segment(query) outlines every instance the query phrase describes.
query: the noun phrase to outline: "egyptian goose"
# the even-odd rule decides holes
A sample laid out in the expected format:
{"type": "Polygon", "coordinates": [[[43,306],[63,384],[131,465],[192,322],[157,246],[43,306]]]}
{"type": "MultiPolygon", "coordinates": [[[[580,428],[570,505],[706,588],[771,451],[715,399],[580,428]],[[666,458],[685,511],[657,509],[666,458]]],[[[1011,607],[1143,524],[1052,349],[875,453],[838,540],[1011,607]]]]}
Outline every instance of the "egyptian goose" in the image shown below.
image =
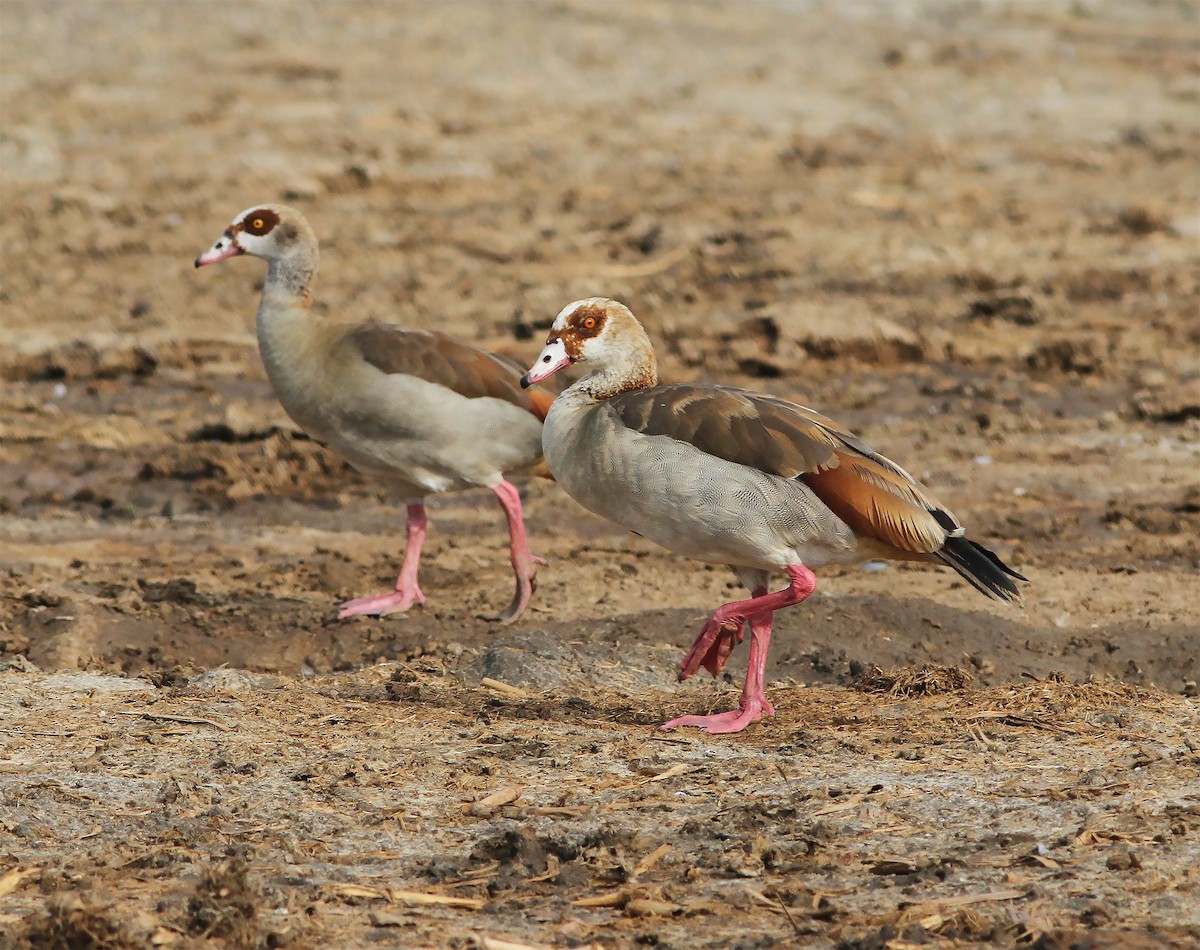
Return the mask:
{"type": "Polygon", "coordinates": [[[311,286],[318,262],[318,244],[310,225],[298,211],[282,205],[264,203],[239,214],[211,248],[194,261],[197,268],[246,253],[267,260],[268,270],[257,314],[257,337],[268,376],[283,407],[300,427],[361,471],[385,482],[407,500],[407,547],[393,592],[350,600],[340,606],[338,617],[389,614],[426,601],[418,583],[419,558],[426,533],[425,497],[430,494],[486,486],[495,493],[507,517],[516,590],[510,605],[497,619],[509,624],[527,608],[535,585],[536,565],[546,563],[531,554],[526,537],[519,493],[505,475],[530,469],[541,460],[541,425],[553,397],[544,390],[524,391],[518,384],[521,368],[509,359],[434,331],[403,328],[371,322],[348,324],[323,320],[310,310],[311,286]]]}
{"type": "Polygon", "coordinates": [[[753,597],[721,606],[710,617],[679,666],[681,681],[703,666],[717,675],[748,624],[751,638],[749,665],[738,711],[674,719],[661,727],[697,726],[711,733],[734,733],[774,711],[764,694],[764,675],[773,611],[802,602],[816,587],[812,568],[884,557],[949,564],[980,591],[1010,602],[1020,596],[1013,579],[1025,580],[988,549],[967,538],[960,522],[902,469],[820,414],[777,397],[729,387],[708,385],[657,385],[656,358],[646,333],[627,307],[604,297],[572,302],[557,315],[542,352],[520,382],[528,387],[572,364],[583,364],[587,373],[555,399],[543,426],[544,459],[560,486],[583,506],[675,552],[706,562],[730,564],[753,597]],[[785,590],[767,593],[770,573],[783,571],[790,580],[785,590]]]}

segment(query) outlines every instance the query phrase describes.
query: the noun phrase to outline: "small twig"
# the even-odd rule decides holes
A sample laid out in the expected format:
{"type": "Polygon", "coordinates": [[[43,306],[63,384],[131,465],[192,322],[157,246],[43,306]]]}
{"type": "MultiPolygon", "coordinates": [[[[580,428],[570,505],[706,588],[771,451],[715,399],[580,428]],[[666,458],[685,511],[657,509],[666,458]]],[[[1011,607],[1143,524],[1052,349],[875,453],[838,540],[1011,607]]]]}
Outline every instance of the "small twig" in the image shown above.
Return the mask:
{"type": "Polygon", "coordinates": [[[114,710],[118,715],[137,716],[152,720],[159,720],[186,724],[210,726],[224,732],[232,731],[235,727],[226,725],[210,719],[157,713],[146,710],[114,710]]]}
{"type": "Polygon", "coordinates": [[[587,908],[618,907],[628,902],[630,896],[622,889],[604,894],[591,897],[580,898],[572,901],[572,906],[587,908]]]}
{"type": "Polygon", "coordinates": [[[651,869],[655,864],[671,850],[672,846],[668,843],[664,843],[641,859],[635,867],[633,872],[634,876],[640,875],[651,869]]]}
{"type": "Polygon", "coordinates": [[[641,787],[656,782],[663,781],[670,778],[676,777],[691,771],[694,767],[686,763],[678,763],[663,772],[633,783],[628,785],[620,786],[620,788],[628,788],[641,787]]]}
{"type": "Polygon", "coordinates": [[[554,880],[559,874],[561,869],[559,857],[552,853],[547,855],[547,870],[543,874],[526,879],[527,883],[536,883],[554,880]]]}
{"type": "Polygon", "coordinates": [[[940,899],[934,899],[923,901],[913,905],[917,909],[932,909],[940,907],[961,906],[985,902],[1011,900],[1024,898],[1028,896],[1024,891],[1013,889],[1003,889],[995,891],[972,894],[966,894],[940,899]]]}
{"type": "Polygon", "coordinates": [[[343,897],[389,900],[390,896],[387,890],[380,888],[369,887],[352,884],[335,884],[328,887],[331,892],[343,897]]]}
{"type": "Polygon", "coordinates": [[[554,816],[577,817],[587,813],[590,806],[539,806],[530,809],[530,813],[535,816],[554,816]]]}
{"type": "Polygon", "coordinates": [[[858,807],[864,803],[866,796],[861,794],[851,795],[846,801],[821,808],[810,813],[812,817],[817,817],[853,809],[858,807]]]}
{"type": "Polygon", "coordinates": [[[390,895],[392,900],[419,906],[445,906],[476,910],[483,908],[487,902],[481,899],[467,898],[403,890],[391,890],[390,895]]]}
{"type": "Polygon", "coordinates": [[[484,900],[405,890],[397,890],[353,884],[337,884],[328,886],[327,890],[339,896],[353,898],[378,899],[394,902],[399,902],[412,906],[445,906],[476,910],[480,909],[487,904],[484,900]]]}
{"type": "Polygon", "coordinates": [[[543,944],[527,944],[481,935],[476,937],[481,950],[552,950],[543,944]]]}
{"type": "Polygon", "coordinates": [[[520,698],[528,698],[531,694],[524,689],[487,677],[483,677],[480,682],[481,686],[503,694],[520,698]]]}
{"type": "Polygon", "coordinates": [[[75,733],[63,732],[47,732],[12,729],[0,729],[0,733],[13,735],[26,736],[51,737],[70,737],[76,735],[75,733]]]}
{"type": "Polygon", "coordinates": [[[802,934],[803,932],[787,906],[782,900],[773,900],[761,892],[748,887],[746,890],[752,898],[770,909],[778,911],[783,913],[789,922],[796,934],[802,934]]]}

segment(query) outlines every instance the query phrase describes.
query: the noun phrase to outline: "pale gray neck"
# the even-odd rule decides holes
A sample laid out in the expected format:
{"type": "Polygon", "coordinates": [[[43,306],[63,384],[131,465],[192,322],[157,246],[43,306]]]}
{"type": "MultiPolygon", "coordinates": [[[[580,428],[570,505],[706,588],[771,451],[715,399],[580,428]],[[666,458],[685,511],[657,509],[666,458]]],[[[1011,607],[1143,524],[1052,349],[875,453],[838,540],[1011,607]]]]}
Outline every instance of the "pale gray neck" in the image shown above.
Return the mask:
{"type": "Polygon", "coordinates": [[[294,255],[287,258],[270,260],[265,284],[256,320],[256,332],[263,361],[274,386],[286,404],[285,390],[308,384],[305,362],[313,336],[319,335],[321,319],[310,310],[311,284],[315,270],[315,260],[309,255],[294,255]]]}
{"type": "Polygon", "coordinates": [[[263,291],[264,303],[269,299],[274,306],[285,307],[298,306],[306,309],[311,301],[311,285],[316,269],[316,261],[309,255],[297,255],[269,260],[267,275],[263,291]]]}

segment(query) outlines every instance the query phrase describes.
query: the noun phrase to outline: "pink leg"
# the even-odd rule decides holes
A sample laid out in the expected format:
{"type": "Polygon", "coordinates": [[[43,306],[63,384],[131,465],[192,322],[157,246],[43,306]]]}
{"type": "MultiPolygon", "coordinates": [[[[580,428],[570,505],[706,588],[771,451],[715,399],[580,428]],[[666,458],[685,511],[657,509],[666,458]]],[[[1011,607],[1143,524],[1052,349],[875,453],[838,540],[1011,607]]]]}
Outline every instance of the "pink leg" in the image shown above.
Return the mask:
{"type": "Polygon", "coordinates": [[[408,610],[414,602],[424,604],[426,598],[419,588],[417,580],[420,556],[427,530],[427,523],[424,505],[420,502],[410,502],[407,506],[407,543],[401,569],[393,593],[368,596],[352,600],[339,606],[338,620],[357,615],[377,616],[408,610]]]}
{"type": "Polygon", "coordinates": [[[693,673],[706,660],[720,668],[740,636],[742,624],[749,620],[751,632],[751,648],[747,674],[738,710],[707,716],[692,715],[671,720],[659,728],[670,729],[680,726],[696,726],[710,733],[729,733],[739,731],[762,717],[763,713],[774,716],[774,709],[766,700],[764,690],[765,667],[771,632],[772,615],[775,610],[798,603],[810,595],[815,588],[816,578],[803,563],[787,567],[790,582],[788,589],[771,594],[756,592],[750,600],[728,604],[715,611],[681,665],[680,680],[693,673]]]}
{"type": "Polygon", "coordinates": [[[529,548],[524,525],[519,492],[510,482],[503,480],[492,488],[504,510],[508,524],[510,536],[511,561],[515,577],[515,594],[508,608],[496,618],[501,624],[509,624],[516,620],[527,608],[536,585],[536,565],[546,565],[545,560],[532,554],[529,548]]]}

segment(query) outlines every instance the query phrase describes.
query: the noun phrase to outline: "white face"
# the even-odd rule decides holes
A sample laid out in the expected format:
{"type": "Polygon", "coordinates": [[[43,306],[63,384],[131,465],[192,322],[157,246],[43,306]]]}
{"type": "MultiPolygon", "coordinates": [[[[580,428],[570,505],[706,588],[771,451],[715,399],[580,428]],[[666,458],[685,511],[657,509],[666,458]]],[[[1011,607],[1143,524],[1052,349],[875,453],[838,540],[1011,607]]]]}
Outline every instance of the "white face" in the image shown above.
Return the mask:
{"type": "Polygon", "coordinates": [[[525,387],[543,380],[573,363],[584,361],[596,355],[603,347],[602,339],[610,306],[620,306],[613,301],[598,297],[575,301],[563,308],[555,318],[546,343],[530,371],[521,379],[525,387]]]}
{"type": "Polygon", "coordinates": [[[195,260],[196,267],[219,262],[243,254],[270,258],[274,243],[270,233],[280,220],[279,213],[268,207],[256,206],[241,213],[209,249],[195,260]]]}
{"type": "Polygon", "coordinates": [[[531,385],[543,381],[571,364],[572,360],[567,353],[565,344],[560,337],[547,342],[531,368],[522,378],[521,382],[523,387],[527,388],[531,385]]]}

